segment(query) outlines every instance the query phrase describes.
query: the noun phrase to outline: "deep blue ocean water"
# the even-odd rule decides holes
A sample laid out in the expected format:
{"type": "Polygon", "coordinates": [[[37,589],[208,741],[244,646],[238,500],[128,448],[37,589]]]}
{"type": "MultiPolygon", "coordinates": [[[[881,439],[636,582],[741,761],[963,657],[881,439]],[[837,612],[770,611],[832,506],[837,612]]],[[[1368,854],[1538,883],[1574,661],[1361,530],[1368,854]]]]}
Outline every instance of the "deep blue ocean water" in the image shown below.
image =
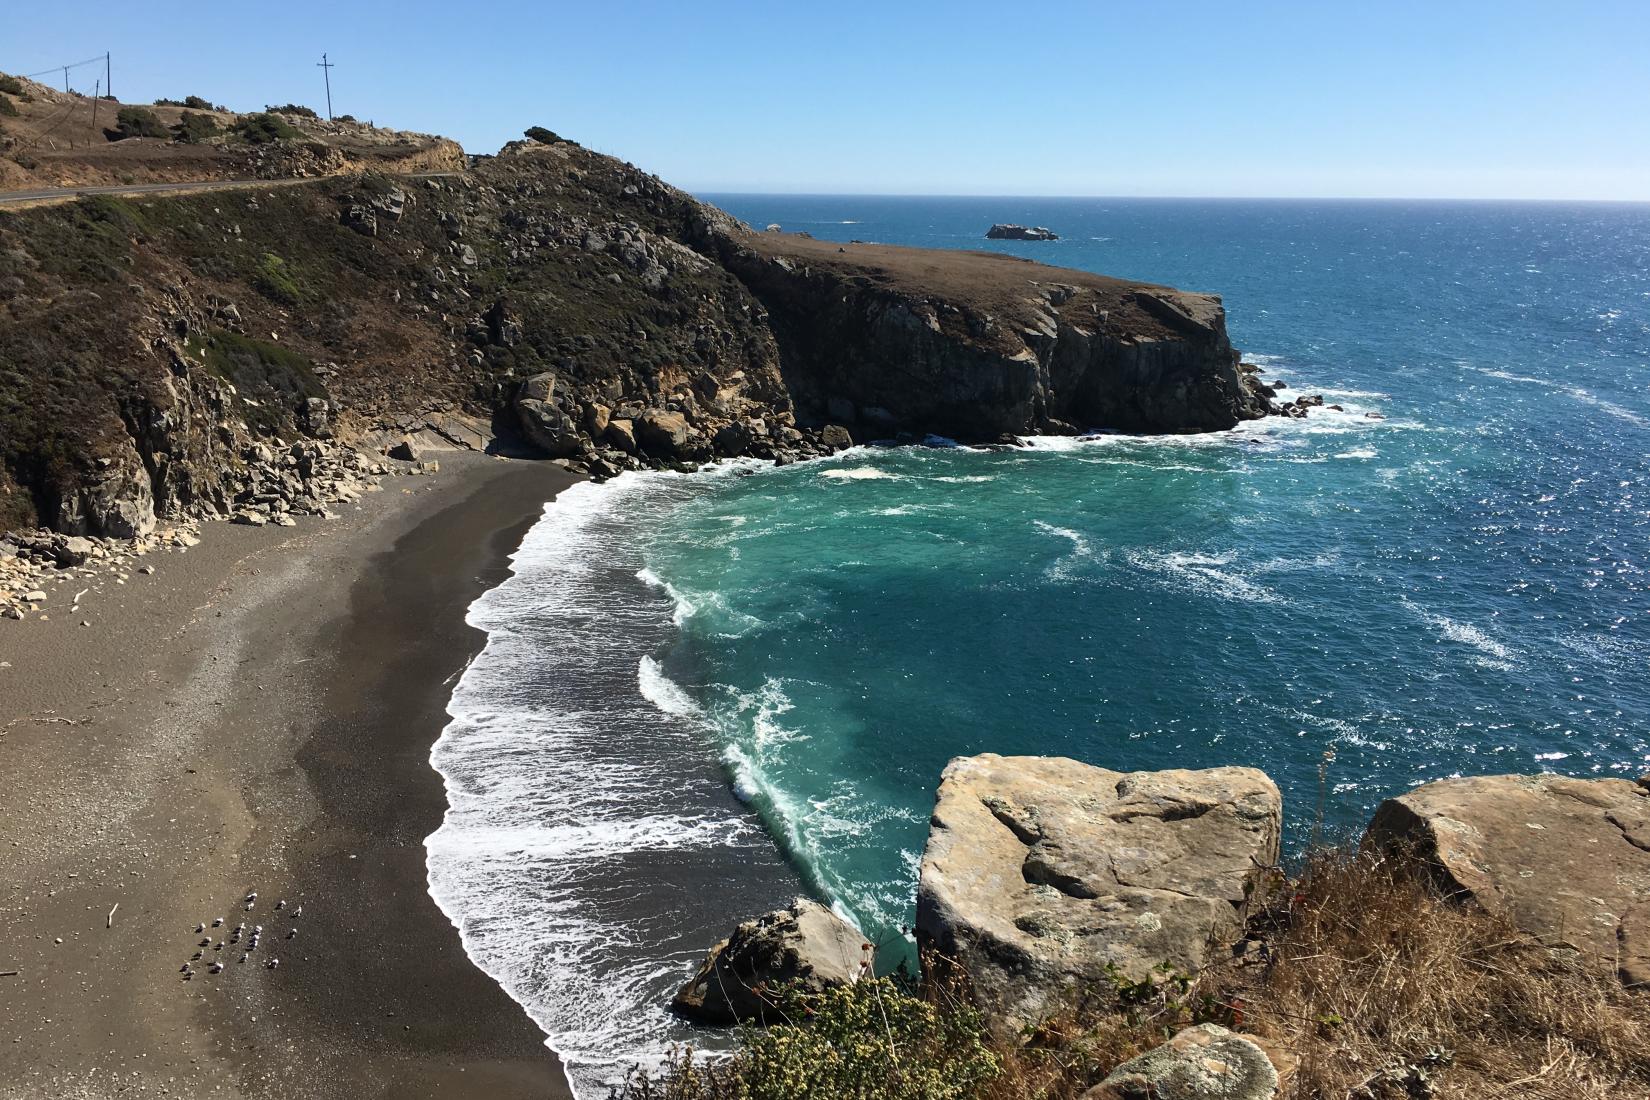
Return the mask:
{"type": "Polygon", "coordinates": [[[522,547],[514,577],[471,612],[492,639],[453,697],[454,722],[436,752],[455,807],[431,844],[432,891],[463,925],[469,950],[516,994],[592,1080],[664,1037],[682,1035],[658,1004],[727,926],[801,885],[838,905],[897,956],[936,778],[950,756],[981,751],[1067,755],[1115,769],[1253,764],[1283,788],[1291,850],[1300,851],[1320,815],[1330,833],[1358,828],[1382,797],[1443,775],[1551,770],[1580,775],[1639,775],[1650,761],[1650,206],[1361,202],[710,197],[739,217],[825,238],[1006,251],[1058,264],[1222,294],[1234,343],[1293,389],[1344,407],[1207,436],[1044,441],[1012,454],[937,448],[868,448],[787,469],[623,478],[565,493],[522,547]],[[995,221],[1048,225],[1064,237],[1055,243],[984,242],[995,221]]]}

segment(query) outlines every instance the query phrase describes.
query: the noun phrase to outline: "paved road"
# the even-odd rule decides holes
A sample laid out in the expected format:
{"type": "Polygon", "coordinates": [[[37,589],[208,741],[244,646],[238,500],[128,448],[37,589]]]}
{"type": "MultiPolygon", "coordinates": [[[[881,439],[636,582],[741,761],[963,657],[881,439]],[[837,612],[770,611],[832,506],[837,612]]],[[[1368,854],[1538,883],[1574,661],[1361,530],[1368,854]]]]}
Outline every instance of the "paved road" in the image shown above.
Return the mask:
{"type": "MultiPolygon", "coordinates": [[[[0,205],[68,200],[91,195],[117,195],[122,196],[203,191],[241,188],[283,186],[318,182],[332,177],[307,177],[299,178],[163,183],[42,189],[23,191],[0,192],[0,205]]],[[[406,178],[443,178],[459,175],[452,172],[406,173],[406,178]]]]}

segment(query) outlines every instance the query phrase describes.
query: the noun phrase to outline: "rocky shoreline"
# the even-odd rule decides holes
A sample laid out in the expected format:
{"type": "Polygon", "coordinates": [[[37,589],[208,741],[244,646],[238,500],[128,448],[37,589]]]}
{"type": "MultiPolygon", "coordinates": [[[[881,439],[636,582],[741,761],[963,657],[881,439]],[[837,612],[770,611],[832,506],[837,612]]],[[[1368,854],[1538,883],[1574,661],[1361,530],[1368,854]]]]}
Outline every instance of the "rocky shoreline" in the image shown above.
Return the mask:
{"type": "MultiPolygon", "coordinates": [[[[963,988],[987,1027],[1009,1050],[1074,1021],[1133,1018],[1141,1003],[1215,973],[1264,973],[1285,956],[1292,913],[1311,903],[1278,864],[1284,810],[1277,786],[1249,767],[1117,773],[1069,759],[983,755],[952,760],[940,783],[919,877],[916,928],[925,985],[936,991],[963,988]]],[[[1455,778],[1432,782],[1382,802],[1362,837],[1359,857],[1377,878],[1408,883],[1447,907],[1481,915],[1529,957],[1524,965],[1582,975],[1609,1000],[1614,986],[1631,1002],[1650,994],[1650,779],[1574,779],[1546,774],[1455,778]]],[[[712,951],[702,971],[677,999],[678,1010],[712,1021],[789,1022],[779,1007],[868,979],[872,968],[843,966],[857,931],[840,918],[801,898],[794,906],[746,923],[712,951]]],[[[1272,1100],[1289,1094],[1296,1071],[1313,1052],[1264,1018],[1261,990],[1253,992],[1257,1031],[1249,1031],[1231,993],[1208,1002],[1226,1024],[1199,1022],[1121,1064],[1106,1067],[1081,1099],[1272,1100]]],[[[1429,1069],[1397,1059],[1371,1066],[1363,1097],[1429,1096],[1451,1060],[1445,1055],[1429,1069]]]]}

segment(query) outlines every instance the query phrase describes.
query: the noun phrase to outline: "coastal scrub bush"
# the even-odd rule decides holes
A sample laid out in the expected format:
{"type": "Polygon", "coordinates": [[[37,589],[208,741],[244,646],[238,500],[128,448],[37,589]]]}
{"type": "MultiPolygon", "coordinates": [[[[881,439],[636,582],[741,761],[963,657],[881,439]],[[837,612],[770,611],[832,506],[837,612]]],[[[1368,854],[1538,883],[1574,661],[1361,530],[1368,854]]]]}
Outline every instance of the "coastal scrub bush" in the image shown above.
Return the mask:
{"type": "Polygon", "coordinates": [[[242,412],[249,424],[266,433],[274,433],[282,427],[283,410],[293,408],[302,398],[326,396],[325,388],[315,374],[311,361],[302,355],[280,345],[247,337],[229,331],[213,331],[209,336],[190,340],[186,349],[201,358],[208,370],[234,385],[243,405],[242,412]]]}
{"type": "Polygon", "coordinates": [[[275,253],[265,252],[259,257],[253,281],[257,288],[269,298],[284,305],[293,306],[300,304],[304,296],[285,260],[275,253]]]}
{"type": "Polygon", "coordinates": [[[267,112],[292,115],[314,119],[319,117],[313,109],[306,106],[290,103],[283,105],[266,107],[267,112]]]}
{"type": "Polygon", "coordinates": [[[303,135],[283,119],[271,113],[256,113],[239,119],[229,127],[231,133],[252,144],[265,144],[279,141],[300,139],[303,135]]]}
{"type": "Polygon", "coordinates": [[[0,94],[0,116],[5,116],[16,117],[19,113],[18,109],[9,97],[4,94],[0,94]]]}
{"type": "Polygon", "coordinates": [[[23,86],[17,78],[7,75],[0,75],[0,93],[22,97],[26,94],[23,86]]]}
{"type": "Polygon", "coordinates": [[[192,144],[202,143],[222,132],[210,116],[187,110],[180,115],[180,120],[172,129],[175,140],[181,143],[192,144]]]}
{"type": "Polygon", "coordinates": [[[116,115],[116,128],[112,131],[107,131],[112,135],[112,140],[122,140],[130,138],[143,137],[165,138],[170,136],[169,131],[153,111],[140,107],[124,107],[116,115]]]}
{"type": "Polygon", "coordinates": [[[691,1049],[674,1054],[656,1077],[637,1072],[613,1094],[616,1100],[836,1100],[840,1098],[876,1098],[880,1100],[969,1100],[1002,1071],[1001,1062],[988,1043],[980,1014],[970,1006],[933,1004],[890,978],[867,979],[805,1000],[789,998],[792,1022],[743,1032],[738,1051],[722,1062],[697,1058],[691,1049]]]}
{"type": "Polygon", "coordinates": [[[547,144],[554,144],[564,140],[554,132],[542,126],[533,126],[524,131],[524,136],[536,142],[547,144]]]}

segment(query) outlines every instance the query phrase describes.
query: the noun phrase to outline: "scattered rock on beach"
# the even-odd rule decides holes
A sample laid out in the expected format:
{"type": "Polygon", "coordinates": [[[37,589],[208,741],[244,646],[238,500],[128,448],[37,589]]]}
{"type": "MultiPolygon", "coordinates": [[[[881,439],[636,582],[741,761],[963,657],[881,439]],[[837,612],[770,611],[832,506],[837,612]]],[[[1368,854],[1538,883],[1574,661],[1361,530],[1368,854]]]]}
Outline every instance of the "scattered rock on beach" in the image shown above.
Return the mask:
{"type": "Polygon", "coordinates": [[[1276,785],[1259,770],[1235,767],[1122,774],[1063,758],[983,756],[954,759],[943,774],[920,871],[916,925],[918,944],[965,974],[992,1027],[1008,1033],[1078,1006],[1101,1007],[1117,976],[1146,981],[1163,964],[1190,976],[1203,967],[1211,944],[1231,944],[1241,935],[1243,904],[1278,858],[1282,802],[1276,785]]]}
{"type": "Polygon", "coordinates": [[[698,975],[678,992],[672,1005],[684,1014],[709,1023],[760,1022],[775,1008],[769,991],[794,982],[796,991],[806,996],[851,983],[870,970],[872,952],[860,932],[824,906],[801,897],[788,906],[739,925],[730,937],[712,948],[698,975]]]}

